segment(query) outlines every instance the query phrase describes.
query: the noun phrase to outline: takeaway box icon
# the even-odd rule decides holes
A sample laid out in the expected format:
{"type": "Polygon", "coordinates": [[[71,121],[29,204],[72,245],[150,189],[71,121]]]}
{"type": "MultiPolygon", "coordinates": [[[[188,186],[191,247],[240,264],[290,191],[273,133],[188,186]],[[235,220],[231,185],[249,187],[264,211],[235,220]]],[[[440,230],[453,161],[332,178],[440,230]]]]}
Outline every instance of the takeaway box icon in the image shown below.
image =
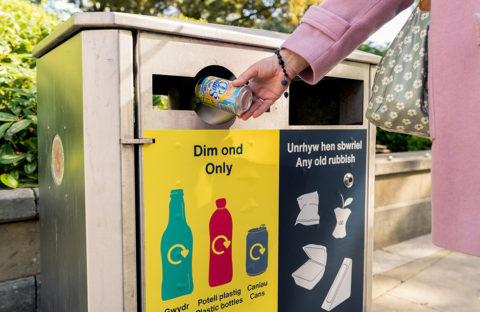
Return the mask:
{"type": "Polygon", "coordinates": [[[296,284],[297,285],[306,289],[310,290],[314,288],[322,278],[324,274],[325,268],[327,261],[327,250],[325,246],[313,244],[309,244],[303,247],[303,249],[309,258],[305,263],[294,272],[293,271],[292,276],[296,284]]]}

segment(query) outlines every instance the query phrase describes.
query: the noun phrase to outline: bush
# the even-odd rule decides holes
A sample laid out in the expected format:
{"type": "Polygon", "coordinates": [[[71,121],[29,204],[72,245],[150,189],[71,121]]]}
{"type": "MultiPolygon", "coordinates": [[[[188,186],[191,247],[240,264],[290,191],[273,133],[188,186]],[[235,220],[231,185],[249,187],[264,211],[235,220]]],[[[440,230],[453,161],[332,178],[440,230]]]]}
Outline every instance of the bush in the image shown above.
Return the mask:
{"type": "Polygon", "coordinates": [[[37,117],[35,61],[31,54],[32,48],[52,31],[59,22],[56,18],[46,13],[40,8],[25,0],[0,0],[0,151],[0,181],[5,185],[12,188],[31,186],[35,184],[38,178],[37,163],[37,117]]]}
{"type": "Polygon", "coordinates": [[[431,141],[425,138],[398,133],[392,132],[388,132],[380,128],[377,128],[376,143],[381,145],[385,145],[388,150],[392,152],[399,152],[412,151],[427,150],[431,149],[431,141]]]}

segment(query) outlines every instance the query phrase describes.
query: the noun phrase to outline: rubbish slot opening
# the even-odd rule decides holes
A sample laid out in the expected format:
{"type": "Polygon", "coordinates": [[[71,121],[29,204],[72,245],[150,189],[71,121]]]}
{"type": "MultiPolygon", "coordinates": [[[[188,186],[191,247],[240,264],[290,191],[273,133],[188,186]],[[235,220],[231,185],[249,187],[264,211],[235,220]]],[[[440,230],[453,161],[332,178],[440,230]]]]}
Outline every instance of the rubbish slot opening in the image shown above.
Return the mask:
{"type": "Polygon", "coordinates": [[[224,67],[216,65],[212,65],[204,68],[198,72],[195,77],[189,77],[165,75],[160,75],[156,74],[152,75],[152,101],[154,108],[162,110],[194,110],[203,121],[212,124],[223,124],[235,118],[235,114],[224,111],[205,105],[194,103],[194,98],[195,86],[199,80],[207,76],[214,76],[230,80],[234,80],[236,77],[231,71],[224,67]]]}
{"type": "Polygon", "coordinates": [[[364,82],[361,80],[356,80],[330,77],[326,77],[315,85],[310,85],[297,78],[290,84],[289,109],[289,125],[362,125],[363,121],[363,110],[364,82]]]}
{"type": "Polygon", "coordinates": [[[194,82],[192,77],[171,76],[165,75],[153,75],[152,79],[153,83],[153,95],[152,102],[154,107],[161,110],[191,110],[193,106],[191,106],[193,94],[194,82]]]}

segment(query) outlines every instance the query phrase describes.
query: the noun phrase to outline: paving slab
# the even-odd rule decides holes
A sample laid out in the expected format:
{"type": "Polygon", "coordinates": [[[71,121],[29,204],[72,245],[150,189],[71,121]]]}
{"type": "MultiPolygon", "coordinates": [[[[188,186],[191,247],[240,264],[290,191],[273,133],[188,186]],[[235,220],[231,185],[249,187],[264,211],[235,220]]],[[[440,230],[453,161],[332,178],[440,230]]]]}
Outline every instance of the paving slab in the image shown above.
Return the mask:
{"type": "Polygon", "coordinates": [[[415,259],[429,256],[443,249],[433,245],[432,240],[431,234],[426,235],[420,236],[400,243],[383,248],[383,250],[398,255],[415,259]]]}
{"type": "Polygon", "coordinates": [[[438,312],[438,311],[421,304],[414,303],[408,300],[387,294],[387,295],[381,297],[373,302],[372,307],[372,312],[438,312]]]}
{"type": "Polygon", "coordinates": [[[455,252],[451,253],[392,290],[387,294],[413,302],[438,311],[447,312],[469,312],[480,311],[480,258],[466,255],[455,252]]]}
{"type": "Polygon", "coordinates": [[[449,250],[441,250],[436,253],[426,257],[418,259],[401,266],[399,266],[389,271],[383,272],[381,275],[404,282],[410,279],[415,276],[419,273],[442,259],[452,252],[449,250]]]}
{"type": "Polygon", "coordinates": [[[400,280],[396,279],[380,274],[377,275],[373,277],[372,290],[372,299],[374,300],[383,295],[387,293],[393,289],[397,287],[402,283],[400,280]]]}
{"type": "Polygon", "coordinates": [[[392,269],[410,262],[414,260],[414,258],[403,256],[393,253],[382,250],[375,250],[373,253],[373,265],[372,270],[374,275],[388,271],[392,269]]]}

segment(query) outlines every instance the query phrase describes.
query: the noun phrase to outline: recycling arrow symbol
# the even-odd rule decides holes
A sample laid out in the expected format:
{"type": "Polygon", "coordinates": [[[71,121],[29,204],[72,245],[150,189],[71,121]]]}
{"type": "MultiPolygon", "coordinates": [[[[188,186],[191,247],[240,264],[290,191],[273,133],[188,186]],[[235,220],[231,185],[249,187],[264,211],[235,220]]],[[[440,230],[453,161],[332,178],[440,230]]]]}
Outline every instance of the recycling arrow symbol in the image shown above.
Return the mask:
{"type": "Polygon", "coordinates": [[[181,256],[184,258],[186,258],[188,256],[189,252],[189,250],[185,248],[186,247],[181,244],[175,244],[169,249],[167,257],[169,262],[174,265],[180,264],[182,260],[175,261],[171,258],[171,254],[176,248],[180,248],[182,249],[180,252],[181,256]]]}
{"type": "Polygon", "coordinates": [[[227,249],[228,249],[231,244],[231,240],[230,242],[227,237],[223,235],[218,235],[213,241],[211,246],[212,250],[216,255],[220,255],[224,253],[224,250],[221,251],[217,251],[215,248],[215,243],[216,245],[217,240],[222,239],[224,240],[223,244],[226,250],[227,249]]]}
{"type": "Polygon", "coordinates": [[[264,254],[266,250],[263,246],[263,245],[259,243],[255,243],[250,249],[250,253],[249,251],[250,257],[251,259],[255,261],[259,260],[261,256],[257,257],[254,257],[253,255],[253,251],[256,246],[260,247],[259,251],[262,256],[264,254]]]}

